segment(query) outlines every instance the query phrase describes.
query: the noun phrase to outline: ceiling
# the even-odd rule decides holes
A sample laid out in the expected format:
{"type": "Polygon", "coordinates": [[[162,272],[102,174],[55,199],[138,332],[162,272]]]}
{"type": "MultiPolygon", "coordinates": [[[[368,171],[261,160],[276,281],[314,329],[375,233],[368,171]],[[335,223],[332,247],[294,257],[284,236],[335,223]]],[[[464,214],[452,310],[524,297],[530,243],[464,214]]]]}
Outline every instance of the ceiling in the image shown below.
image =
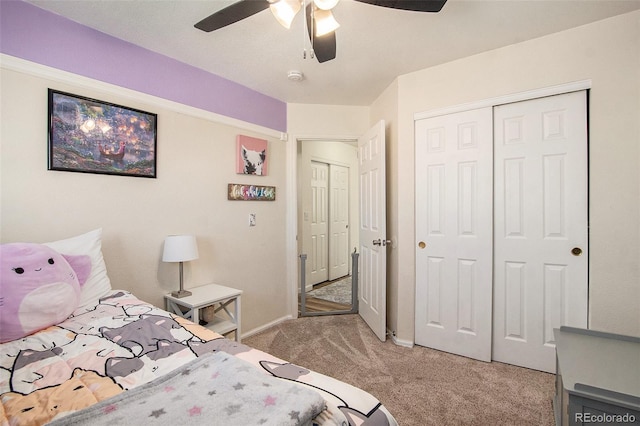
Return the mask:
{"type": "Polygon", "coordinates": [[[303,59],[303,51],[307,39],[303,25],[303,14],[298,15],[289,31],[279,25],[268,9],[249,18],[214,32],[206,33],[194,28],[195,23],[234,2],[234,0],[27,0],[33,4],[95,29],[234,81],[285,102],[345,105],[369,105],[397,76],[471,55],[593,22],[640,8],[640,0],[448,0],[440,13],[420,13],[383,8],[348,0],[341,0],[334,10],[334,16],[342,26],[336,31],[337,58],[321,64],[314,59],[303,59]],[[287,73],[291,70],[303,71],[305,78],[299,82],[288,81],[287,73]]]}

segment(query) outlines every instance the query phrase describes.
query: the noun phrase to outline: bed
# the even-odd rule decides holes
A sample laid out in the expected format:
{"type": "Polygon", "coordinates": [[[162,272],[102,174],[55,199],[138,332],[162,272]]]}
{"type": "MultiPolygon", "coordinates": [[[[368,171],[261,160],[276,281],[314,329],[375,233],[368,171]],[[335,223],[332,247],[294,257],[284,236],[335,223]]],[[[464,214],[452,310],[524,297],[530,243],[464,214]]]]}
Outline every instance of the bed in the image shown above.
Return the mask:
{"type": "Polygon", "coordinates": [[[42,424],[63,425],[169,424],[250,425],[397,425],[395,419],[377,399],[363,390],[231,340],[164,310],[146,303],[127,291],[111,289],[101,251],[101,229],[71,239],[42,244],[3,244],[0,259],[2,266],[0,301],[0,420],[1,426],[42,424]],[[41,274],[32,271],[52,269],[70,266],[72,273],[65,269],[53,288],[49,278],[42,283],[41,274]],[[59,285],[72,274],[75,279],[71,284],[59,285]],[[36,276],[36,282],[28,281],[30,275],[36,276]]]}

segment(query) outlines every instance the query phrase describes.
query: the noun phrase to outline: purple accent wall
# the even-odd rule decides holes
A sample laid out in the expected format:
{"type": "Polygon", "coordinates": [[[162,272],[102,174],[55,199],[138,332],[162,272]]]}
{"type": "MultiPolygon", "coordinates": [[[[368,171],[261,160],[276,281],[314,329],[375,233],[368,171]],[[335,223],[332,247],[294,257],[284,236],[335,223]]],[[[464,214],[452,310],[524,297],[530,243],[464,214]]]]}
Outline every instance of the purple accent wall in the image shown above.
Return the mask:
{"type": "Polygon", "coordinates": [[[16,0],[0,0],[0,49],[2,53],[166,99],[286,133],[286,103],[260,93],[234,82],[74,22],[25,2],[16,0]]]}

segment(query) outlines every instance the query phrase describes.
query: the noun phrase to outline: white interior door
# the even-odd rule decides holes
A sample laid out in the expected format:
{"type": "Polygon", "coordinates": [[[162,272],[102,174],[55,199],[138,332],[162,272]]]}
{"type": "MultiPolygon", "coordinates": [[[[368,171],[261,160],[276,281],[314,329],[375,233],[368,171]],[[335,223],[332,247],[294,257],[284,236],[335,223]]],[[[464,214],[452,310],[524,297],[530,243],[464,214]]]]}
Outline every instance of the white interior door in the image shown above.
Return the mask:
{"type": "Polygon", "coordinates": [[[311,235],[310,260],[308,264],[307,277],[307,285],[313,285],[326,281],[328,277],[328,234],[329,230],[328,217],[328,200],[329,168],[327,164],[313,161],[311,163],[311,195],[312,199],[310,229],[311,235]]]}
{"type": "Polygon", "coordinates": [[[333,164],[329,164],[329,179],[330,197],[329,208],[330,212],[329,217],[329,280],[333,280],[349,275],[349,168],[344,166],[333,164]]]}
{"type": "Polygon", "coordinates": [[[359,181],[360,201],[360,249],[359,298],[359,313],[380,340],[386,341],[386,191],[385,184],[386,180],[385,163],[385,126],[384,121],[380,121],[358,140],[359,181]]]}
{"type": "Polygon", "coordinates": [[[415,340],[417,344],[486,361],[491,361],[492,278],[492,107],[430,118],[417,121],[415,130],[416,150],[416,318],[415,340]]]}
{"type": "Polygon", "coordinates": [[[565,325],[586,328],[588,299],[587,272],[587,118],[586,93],[582,91],[499,106],[494,109],[495,143],[495,206],[494,259],[495,263],[493,359],[504,362],[550,372],[555,372],[555,346],[553,329],[565,325]]]}

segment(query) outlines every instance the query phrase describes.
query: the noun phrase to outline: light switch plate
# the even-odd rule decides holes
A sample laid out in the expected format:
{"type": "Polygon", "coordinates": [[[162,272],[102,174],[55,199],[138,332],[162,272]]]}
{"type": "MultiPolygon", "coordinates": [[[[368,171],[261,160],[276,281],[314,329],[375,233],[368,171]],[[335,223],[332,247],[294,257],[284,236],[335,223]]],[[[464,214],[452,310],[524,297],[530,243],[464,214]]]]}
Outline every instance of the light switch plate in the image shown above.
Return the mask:
{"type": "Polygon", "coordinates": [[[249,227],[256,226],[256,214],[254,213],[250,213],[249,216],[249,227]]]}

